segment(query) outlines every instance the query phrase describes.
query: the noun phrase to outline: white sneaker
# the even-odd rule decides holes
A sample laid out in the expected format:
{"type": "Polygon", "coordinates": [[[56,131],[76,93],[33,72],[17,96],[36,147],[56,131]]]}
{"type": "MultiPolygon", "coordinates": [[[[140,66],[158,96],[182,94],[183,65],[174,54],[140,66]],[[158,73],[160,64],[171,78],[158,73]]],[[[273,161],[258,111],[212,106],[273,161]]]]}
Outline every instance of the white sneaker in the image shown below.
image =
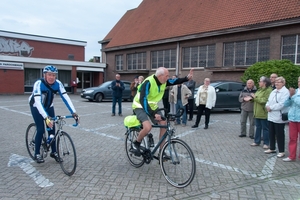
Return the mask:
{"type": "Polygon", "coordinates": [[[267,145],[263,145],[263,149],[269,149],[269,146],[267,145]]]}
{"type": "Polygon", "coordinates": [[[285,156],[285,153],[278,153],[277,156],[279,158],[281,158],[285,156]]]}
{"type": "Polygon", "coordinates": [[[284,162],[288,162],[295,161],[293,160],[288,157],[286,158],[284,158],[283,160],[284,162]]]}

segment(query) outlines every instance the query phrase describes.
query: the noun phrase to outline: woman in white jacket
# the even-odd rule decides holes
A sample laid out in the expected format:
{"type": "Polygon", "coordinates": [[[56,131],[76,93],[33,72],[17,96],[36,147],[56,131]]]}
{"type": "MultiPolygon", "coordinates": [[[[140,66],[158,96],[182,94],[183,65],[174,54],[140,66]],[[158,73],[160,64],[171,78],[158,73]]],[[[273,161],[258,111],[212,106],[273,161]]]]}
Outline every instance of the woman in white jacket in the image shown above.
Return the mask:
{"type": "Polygon", "coordinates": [[[196,97],[195,103],[197,107],[197,118],[195,123],[196,124],[191,127],[193,128],[197,128],[199,125],[203,111],[205,111],[205,125],[204,129],[208,129],[209,119],[210,121],[210,115],[212,107],[214,107],[216,102],[216,92],[214,87],[210,85],[210,80],[209,78],[205,78],[204,81],[204,85],[200,86],[197,92],[196,97]]]}
{"type": "Polygon", "coordinates": [[[275,79],[275,85],[276,89],[273,90],[269,96],[268,100],[266,104],[266,108],[268,112],[269,132],[270,149],[269,149],[264,152],[268,154],[271,153],[276,153],[275,139],[276,141],[277,139],[277,144],[279,152],[276,156],[280,158],[285,156],[285,136],[284,129],[286,121],[283,121],[281,117],[281,113],[287,112],[286,108],[284,108],[284,103],[289,97],[289,91],[285,86],[285,80],[283,77],[279,77],[275,79]]]}

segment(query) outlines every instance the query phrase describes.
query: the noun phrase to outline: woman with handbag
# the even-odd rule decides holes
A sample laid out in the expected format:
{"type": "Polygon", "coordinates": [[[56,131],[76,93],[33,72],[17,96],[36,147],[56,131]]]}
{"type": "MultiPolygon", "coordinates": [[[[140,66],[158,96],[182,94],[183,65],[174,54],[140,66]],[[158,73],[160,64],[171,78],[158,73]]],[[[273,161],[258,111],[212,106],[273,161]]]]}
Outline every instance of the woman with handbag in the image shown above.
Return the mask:
{"type": "MultiPolygon", "coordinates": [[[[299,113],[300,107],[300,76],[298,79],[298,89],[290,88],[289,91],[289,98],[285,101],[284,106],[288,107],[290,108],[288,113],[289,127],[289,142],[288,146],[289,150],[289,155],[288,157],[283,159],[283,161],[287,162],[294,161],[296,160],[297,146],[298,139],[300,138],[299,133],[300,135],[300,111],[299,113]]],[[[300,156],[299,154],[299,158],[300,160],[300,156]]]]}
{"type": "Polygon", "coordinates": [[[277,77],[275,80],[275,89],[271,93],[266,104],[266,109],[268,112],[269,135],[270,147],[268,150],[264,151],[266,154],[275,153],[276,153],[276,146],[275,144],[277,140],[277,144],[279,152],[276,156],[280,158],[285,156],[285,129],[284,131],[286,121],[282,121],[282,112],[286,112],[287,108],[284,108],[284,103],[286,99],[288,99],[289,95],[289,91],[285,86],[285,79],[282,77],[277,77]]]}

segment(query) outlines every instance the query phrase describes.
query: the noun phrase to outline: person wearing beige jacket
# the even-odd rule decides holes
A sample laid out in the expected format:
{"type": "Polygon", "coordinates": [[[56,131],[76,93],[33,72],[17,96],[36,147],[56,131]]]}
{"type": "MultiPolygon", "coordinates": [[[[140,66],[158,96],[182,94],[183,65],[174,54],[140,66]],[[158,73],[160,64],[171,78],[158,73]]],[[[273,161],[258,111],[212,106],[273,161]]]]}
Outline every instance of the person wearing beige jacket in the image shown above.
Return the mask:
{"type": "MultiPolygon", "coordinates": [[[[182,114],[182,125],[183,127],[186,126],[187,117],[186,112],[186,106],[188,103],[188,99],[192,94],[191,92],[186,85],[182,84],[174,85],[171,91],[171,95],[174,97],[174,101],[176,109],[176,114],[181,107],[184,111],[183,116],[182,114]]],[[[175,124],[180,124],[181,120],[180,118],[177,118],[175,124]]]]}

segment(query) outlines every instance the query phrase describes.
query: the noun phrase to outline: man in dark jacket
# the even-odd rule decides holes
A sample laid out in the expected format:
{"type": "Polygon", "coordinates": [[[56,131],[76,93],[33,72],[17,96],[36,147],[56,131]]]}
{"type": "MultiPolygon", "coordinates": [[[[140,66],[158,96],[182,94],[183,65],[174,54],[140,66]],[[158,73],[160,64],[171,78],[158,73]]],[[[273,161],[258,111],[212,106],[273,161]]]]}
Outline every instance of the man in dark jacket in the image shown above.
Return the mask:
{"type": "Polygon", "coordinates": [[[113,99],[112,108],[112,116],[115,116],[115,112],[116,102],[118,102],[119,112],[118,111],[119,116],[122,116],[122,95],[123,91],[125,88],[124,84],[121,80],[120,82],[120,75],[118,74],[116,74],[116,80],[112,81],[111,85],[112,91],[113,89],[112,95],[113,99]]]}
{"type": "Polygon", "coordinates": [[[188,104],[186,106],[186,110],[187,112],[185,113],[189,114],[189,116],[188,121],[192,121],[193,117],[194,105],[194,96],[195,86],[196,82],[192,79],[188,80],[190,81],[184,83],[188,88],[191,92],[192,94],[193,95],[189,96],[188,100],[188,104]]]}

